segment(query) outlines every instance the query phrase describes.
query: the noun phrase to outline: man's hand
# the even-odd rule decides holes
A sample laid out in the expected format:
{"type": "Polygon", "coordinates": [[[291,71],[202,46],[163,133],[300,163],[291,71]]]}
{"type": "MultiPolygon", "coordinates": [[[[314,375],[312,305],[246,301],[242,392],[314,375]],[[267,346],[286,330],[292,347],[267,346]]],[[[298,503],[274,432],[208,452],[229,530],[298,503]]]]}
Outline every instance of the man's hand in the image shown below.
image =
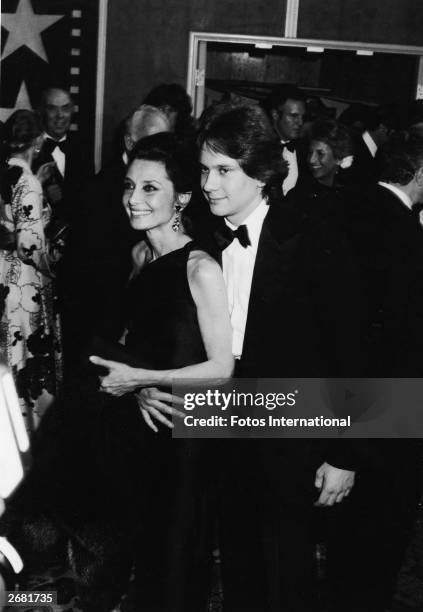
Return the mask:
{"type": "Polygon", "coordinates": [[[348,496],[354,484],[355,476],[356,472],[337,468],[325,462],[317,469],[315,480],[315,487],[320,490],[320,494],[319,498],[315,504],[317,506],[332,506],[336,503],[340,503],[344,498],[348,496]]]}
{"type": "Polygon", "coordinates": [[[146,387],[136,394],[137,399],[142,415],[147,426],[157,433],[158,429],[153,420],[154,419],[169,428],[174,428],[173,424],[165,415],[175,416],[182,418],[185,416],[183,412],[173,408],[170,404],[183,404],[183,399],[169,393],[161,391],[154,387],[146,387]]]}

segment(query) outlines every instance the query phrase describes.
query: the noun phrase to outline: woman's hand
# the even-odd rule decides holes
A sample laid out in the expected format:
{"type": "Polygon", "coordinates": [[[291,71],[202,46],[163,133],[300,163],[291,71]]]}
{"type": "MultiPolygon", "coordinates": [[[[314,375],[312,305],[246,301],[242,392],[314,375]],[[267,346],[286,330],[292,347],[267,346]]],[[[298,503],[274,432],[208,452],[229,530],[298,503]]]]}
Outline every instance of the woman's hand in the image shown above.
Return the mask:
{"type": "Polygon", "coordinates": [[[141,383],[140,376],[142,370],[133,368],[123,363],[103,359],[97,356],[90,356],[90,361],[94,364],[107,368],[110,372],[105,376],[100,376],[100,389],[105,392],[115,396],[121,396],[136,389],[141,383]]]}
{"type": "Polygon", "coordinates": [[[183,399],[172,394],[161,391],[154,387],[148,387],[141,390],[136,396],[142,415],[147,426],[157,433],[158,429],[153,420],[153,418],[167,427],[172,429],[175,425],[164,415],[168,415],[182,418],[185,416],[183,412],[173,408],[169,404],[183,404],[183,399]]]}

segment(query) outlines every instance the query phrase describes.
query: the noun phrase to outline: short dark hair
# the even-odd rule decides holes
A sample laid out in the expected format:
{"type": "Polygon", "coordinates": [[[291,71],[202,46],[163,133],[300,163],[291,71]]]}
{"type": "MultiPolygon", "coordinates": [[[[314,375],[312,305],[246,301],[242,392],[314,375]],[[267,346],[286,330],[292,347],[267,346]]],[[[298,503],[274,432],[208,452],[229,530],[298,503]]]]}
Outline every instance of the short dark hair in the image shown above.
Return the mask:
{"type": "Polygon", "coordinates": [[[157,107],[166,106],[170,106],[179,113],[186,115],[191,115],[192,111],[192,105],[190,97],[182,86],[176,83],[167,84],[163,83],[153,88],[147,95],[142,103],[157,107]]]}
{"type": "Polygon", "coordinates": [[[305,94],[294,84],[281,84],[274,87],[270,93],[261,103],[262,107],[270,117],[272,110],[277,109],[284,104],[289,99],[297,101],[306,102],[305,94]]]}
{"type": "Polygon", "coordinates": [[[287,165],[282,156],[282,146],[279,138],[270,123],[264,111],[258,105],[245,105],[219,104],[206,110],[201,118],[198,139],[199,148],[206,146],[213,151],[226,155],[236,160],[247,175],[264,183],[263,196],[282,196],[282,184],[287,174],[287,165]]]}
{"type": "Polygon", "coordinates": [[[14,112],[5,123],[3,131],[3,137],[4,143],[7,149],[11,154],[24,151],[30,147],[34,142],[43,132],[42,122],[40,116],[33,111],[20,109],[14,112]]]}
{"type": "Polygon", "coordinates": [[[335,158],[339,160],[343,159],[345,157],[353,154],[353,141],[350,132],[347,127],[334,120],[318,120],[312,124],[310,136],[310,140],[320,141],[325,143],[330,147],[335,158]]]}
{"type": "Polygon", "coordinates": [[[39,107],[41,110],[45,108],[47,102],[47,98],[49,94],[53,91],[60,91],[66,94],[69,98],[72,104],[74,104],[74,101],[68,88],[65,87],[59,84],[52,84],[47,87],[42,91],[40,101],[39,107]]]}
{"type": "Polygon", "coordinates": [[[407,185],[413,178],[416,172],[423,167],[423,138],[415,133],[405,132],[401,135],[396,135],[379,151],[380,180],[390,183],[396,183],[402,185],[407,185]]]}
{"type": "Polygon", "coordinates": [[[195,147],[179,140],[173,133],[167,132],[161,132],[141,139],[137,142],[130,154],[129,161],[131,163],[135,160],[144,160],[160,162],[164,165],[169,178],[172,182],[177,193],[186,193],[192,191],[199,176],[199,166],[197,157],[195,147]]]}

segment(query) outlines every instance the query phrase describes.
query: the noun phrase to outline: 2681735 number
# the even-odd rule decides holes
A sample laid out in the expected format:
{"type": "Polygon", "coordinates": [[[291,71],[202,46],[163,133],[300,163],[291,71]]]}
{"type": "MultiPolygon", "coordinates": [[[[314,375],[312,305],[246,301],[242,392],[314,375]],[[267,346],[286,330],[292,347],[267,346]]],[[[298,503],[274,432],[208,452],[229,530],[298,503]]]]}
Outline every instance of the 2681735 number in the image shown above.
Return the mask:
{"type": "Polygon", "coordinates": [[[9,591],[5,593],[5,601],[8,606],[21,606],[23,605],[31,607],[31,605],[48,604],[57,604],[57,592],[53,591],[9,591]]]}

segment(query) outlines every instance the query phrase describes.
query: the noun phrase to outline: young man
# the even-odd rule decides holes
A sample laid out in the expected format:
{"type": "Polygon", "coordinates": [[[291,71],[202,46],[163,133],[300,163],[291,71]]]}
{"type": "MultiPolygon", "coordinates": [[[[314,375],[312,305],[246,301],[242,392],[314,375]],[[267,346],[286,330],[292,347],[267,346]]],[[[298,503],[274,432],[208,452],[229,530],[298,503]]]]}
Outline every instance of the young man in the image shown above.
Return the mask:
{"type": "MultiPolygon", "coordinates": [[[[297,216],[281,207],[281,181],[286,173],[279,141],[261,109],[249,106],[234,108],[222,106],[211,110],[204,119],[200,132],[202,188],[218,223],[214,232],[215,244],[222,249],[220,258],[227,287],[233,332],[233,353],[237,361],[235,376],[247,378],[314,377],[352,375],[354,341],[350,336],[354,325],[349,276],[341,248],[329,229],[307,228],[297,216]]],[[[345,448],[328,448],[307,440],[225,440],[223,446],[221,472],[223,479],[221,539],[225,592],[225,609],[230,610],[282,610],[299,612],[312,610],[312,581],[310,523],[315,494],[313,484],[319,489],[318,505],[333,505],[349,494],[354,482],[353,466],[345,448]],[[260,499],[260,511],[254,499],[260,499]]]]}

